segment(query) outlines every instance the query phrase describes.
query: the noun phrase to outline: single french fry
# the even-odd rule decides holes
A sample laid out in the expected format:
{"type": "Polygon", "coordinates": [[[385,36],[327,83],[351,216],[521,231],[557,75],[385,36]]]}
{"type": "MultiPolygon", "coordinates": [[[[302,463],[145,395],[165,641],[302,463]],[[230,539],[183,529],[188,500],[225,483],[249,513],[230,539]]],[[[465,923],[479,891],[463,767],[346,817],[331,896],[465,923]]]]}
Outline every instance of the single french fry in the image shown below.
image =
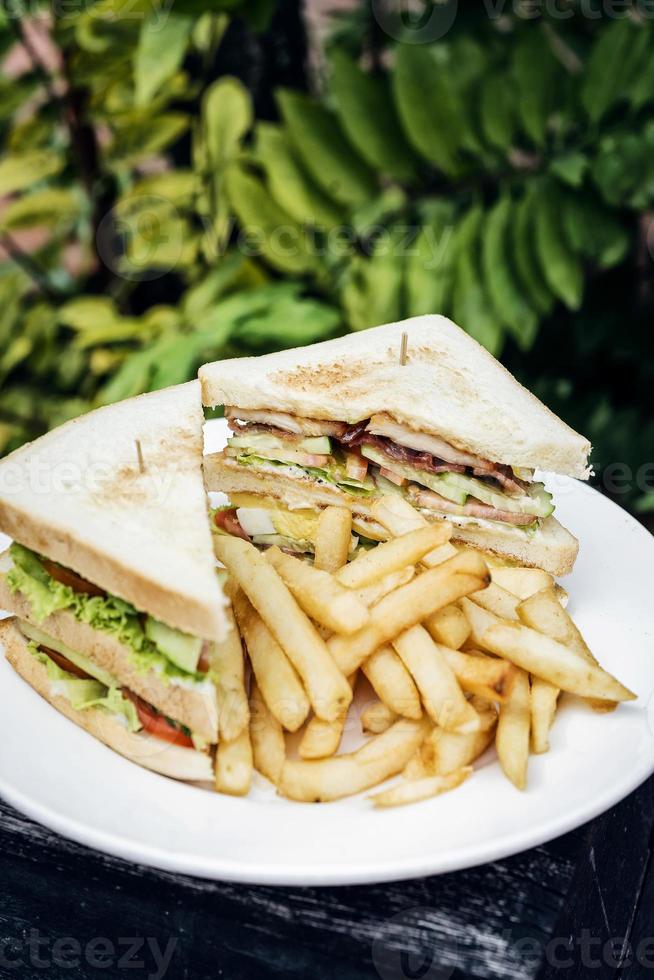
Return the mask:
{"type": "Polygon", "coordinates": [[[544,588],[552,587],[554,583],[552,576],[547,572],[539,568],[523,567],[513,567],[506,566],[491,568],[492,581],[521,600],[525,599],[544,588]]]}
{"type": "MultiPolygon", "coordinates": [[[[598,662],[590,650],[572,619],[562,606],[556,592],[552,587],[535,593],[519,604],[517,611],[520,620],[526,625],[547,635],[575,651],[588,662],[599,666],[598,662]]],[[[614,710],[618,703],[611,701],[588,700],[594,710],[604,712],[614,710]]]]}
{"type": "MultiPolygon", "coordinates": [[[[397,496],[384,497],[372,503],[370,507],[371,515],[394,535],[398,537],[417,529],[430,526],[430,522],[404,498],[397,496]]],[[[434,567],[453,557],[458,553],[456,548],[449,541],[437,546],[421,558],[421,563],[428,568],[434,567]]]]}
{"type": "Polygon", "coordinates": [[[374,734],[379,734],[387,730],[393,724],[397,721],[397,716],[383,701],[373,701],[365,707],[361,713],[361,724],[363,732],[374,734]]]}
{"type": "Polygon", "coordinates": [[[248,700],[245,688],[244,659],[241,638],[235,622],[232,610],[228,607],[225,611],[226,618],[230,627],[223,641],[211,645],[210,657],[211,667],[217,679],[215,685],[219,714],[219,737],[232,742],[247,727],[249,720],[249,711],[248,700]]]}
{"type": "Polygon", "coordinates": [[[369,585],[420,560],[433,548],[448,541],[451,534],[451,526],[444,524],[422,527],[370,549],[341,569],[336,575],[337,580],[344,586],[356,589],[369,585]]]}
{"type": "Polygon", "coordinates": [[[463,691],[483,698],[489,701],[505,701],[508,696],[515,669],[512,663],[503,659],[488,656],[478,651],[460,651],[442,647],[442,651],[455,675],[463,691]]]}
{"type": "Polygon", "coordinates": [[[343,673],[351,673],[357,665],[350,670],[341,673],[316,629],[300,607],[276,571],[254,545],[239,538],[224,535],[216,537],[214,545],[219,560],[227,567],[274,636],[301,677],[316,715],[330,721],[335,720],[348,709],[353,694],[343,673]]]}
{"type": "Polygon", "coordinates": [[[378,696],[395,714],[409,718],[418,719],[422,716],[422,708],[419,693],[413,680],[399,656],[390,645],[386,644],[376,650],[363,664],[362,670],[378,696]]]}
{"type": "Polygon", "coordinates": [[[401,771],[424,737],[431,723],[424,719],[416,721],[403,718],[399,720],[385,732],[373,737],[355,752],[320,760],[306,761],[286,760],[280,782],[280,792],[288,798],[305,802],[323,802],[340,799],[371,788],[401,771]]]}
{"type": "Polygon", "coordinates": [[[468,597],[463,597],[459,600],[458,604],[466,616],[470,627],[470,633],[468,644],[485,652],[492,652],[483,644],[483,637],[485,633],[492,625],[496,625],[501,621],[499,617],[475,603],[468,597]]]}
{"type": "Polygon", "coordinates": [[[485,631],[483,639],[485,647],[511,661],[519,667],[561,689],[580,696],[613,701],[635,700],[636,695],[621,684],[618,680],[598,666],[585,660],[577,652],[553,639],[519,623],[501,621],[485,631]]]}
{"type": "Polygon", "coordinates": [[[470,595],[470,600],[483,608],[504,619],[518,620],[517,607],[520,601],[516,596],[504,589],[492,580],[486,589],[470,595]]]}
{"type": "Polygon", "coordinates": [[[274,637],[240,588],[233,596],[233,606],[240,631],[245,641],[253,671],[259,690],[270,711],[283,727],[289,731],[296,731],[305,721],[310,709],[309,700],[297,672],[274,637]]]}
{"type": "Polygon", "coordinates": [[[525,789],[529,753],[530,731],[530,691],[528,674],[522,670],[517,670],[508,702],[500,706],[500,710],[496,733],[496,747],[500,764],[507,778],[519,789],[525,789]]]}
{"type": "Polygon", "coordinates": [[[216,752],[215,769],[215,783],[217,791],[229,795],[242,796],[248,793],[251,785],[253,770],[253,760],[252,747],[248,728],[245,728],[237,738],[229,742],[224,740],[219,741],[216,752]]]}
{"type": "Polygon", "coordinates": [[[540,754],[549,751],[549,731],[554,720],[559,692],[559,688],[536,676],[532,676],[530,697],[531,711],[531,749],[534,754],[540,754]]]}
{"type": "Polygon", "coordinates": [[[470,626],[462,610],[457,605],[451,604],[436,611],[425,619],[424,625],[434,640],[444,646],[459,650],[470,636],[470,626]]]}
{"type": "MultiPolygon", "coordinates": [[[[298,753],[301,759],[319,759],[331,756],[337,752],[341,742],[347,715],[344,714],[334,721],[327,721],[314,716],[309,722],[304,732],[298,748],[298,753]]],[[[353,692],[356,685],[357,673],[355,672],[347,679],[353,692]]]]}
{"type": "Polygon", "coordinates": [[[350,634],[363,627],[369,620],[368,609],[351,590],[344,587],[328,572],[316,568],[295,557],[285,554],[277,546],[266,549],[265,557],[278,572],[305,612],[318,623],[334,632],[341,634],[350,634]]]}
{"type": "Polygon", "coordinates": [[[469,733],[448,732],[437,726],[426,736],[422,744],[404,769],[403,774],[407,779],[418,779],[438,775],[444,775],[471,764],[475,760],[485,751],[493,739],[498,716],[494,708],[478,699],[473,699],[472,703],[479,716],[480,725],[478,731],[469,733]]]}
{"type": "Polygon", "coordinates": [[[316,568],[329,572],[335,572],[346,564],[350,547],[352,528],[352,514],[346,507],[329,506],[320,512],[315,543],[315,554],[314,563],[316,568]]]}
{"type": "Polygon", "coordinates": [[[284,733],[281,725],[268,708],[255,682],[252,687],[250,703],[250,738],[252,747],[254,768],[275,785],[279,782],[286,755],[284,733]]]}
{"type": "Polygon", "coordinates": [[[487,567],[481,558],[473,552],[459,554],[442,564],[419,575],[406,585],[387,595],[370,610],[370,620],[367,626],[348,637],[334,636],[328,641],[329,650],[336,663],[343,673],[348,674],[356,669],[379,647],[410,627],[419,623],[436,610],[471,592],[481,589],[489,576],[487,567]]]}
{"type": "Polygon", "coordinates": [[[414,565],[408,565],[407,567],[396,572],[391,573],[378,581],[354,591],[362,603],[368,607],[374,605],[388,594],[401,586],[406,584],[413,579],[416,573],[416,569],[414,565]]]}
{"type": "Polygon", "coordinates": [[[438,775],[400,783],[390,788],[369,797],[375,807],[382,808],[404,805],[429,799],[460,786],[473,772],[472,767],[464,767],[444,775],[438,775]]]}
{"type": "Polygon", "coordinates": [[[479,716],[466,699],[447,660],[439,646],[421,625],[417,625],[395,637],[393,645],[416,684],[420,692],[425,709],[434,722],[446,730],[468,732],[479,730],[479,716]]]}

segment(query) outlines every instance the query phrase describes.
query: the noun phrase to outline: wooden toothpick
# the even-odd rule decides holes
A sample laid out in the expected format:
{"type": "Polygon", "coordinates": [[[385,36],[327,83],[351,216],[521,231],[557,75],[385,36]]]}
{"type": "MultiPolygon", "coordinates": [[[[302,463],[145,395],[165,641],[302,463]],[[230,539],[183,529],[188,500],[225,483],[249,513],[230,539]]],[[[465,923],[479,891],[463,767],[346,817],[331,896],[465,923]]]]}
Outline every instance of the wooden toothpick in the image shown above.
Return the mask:
{"type": "Polygon", "coordinates": [[[401,341],[400,356],[399,362],[401,366],[405,365],[407,361],[407,356],[408,336],[407,332],[403,332],[401,337],[401,341]]]}
{"type": "Polygon", "coordinates": [[[144,461],[141,444],[140,440],[136,439],[135,442],[139,468],[140,473],[145,473],[145,466],[144,461]]]}

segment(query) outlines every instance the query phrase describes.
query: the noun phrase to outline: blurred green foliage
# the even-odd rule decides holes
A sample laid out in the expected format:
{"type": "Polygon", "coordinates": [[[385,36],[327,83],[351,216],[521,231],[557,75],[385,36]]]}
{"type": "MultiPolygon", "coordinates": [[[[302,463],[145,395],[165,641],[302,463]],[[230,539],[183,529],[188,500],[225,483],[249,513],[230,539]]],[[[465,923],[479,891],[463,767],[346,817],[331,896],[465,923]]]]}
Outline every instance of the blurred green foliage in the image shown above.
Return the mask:
{"type": "Polygon", "coordinates": [[[15,5],[0,18],[0,51],[26,41],[32,66],[17,78],[0,83],[0,197],[0,242],[8,258],[0,267],[0,452],[83,410],[140,392],[187,379],[205,359],[293,346],[415,314],[441,311],[456,320],[597,445],[596,469],[619,459],[635,473],[622,499],[654,508],[654,493],[634,476],[654,450],[654,344],[651,327],[654,175],[654,26],[634,8],[613,19],[587,17],[570,1],[570,17],[520,16],[516,4],[494,19],[485,6],[458,16],[445,36],[427,44],[385,34],[368,3],[334,20],[314,92],[285,88],[275,91],[276,118],[258,118],[247,85],[224,70],[232,23],[245,19],[251,32],[266,30],[274,10],[271,2],[177,0],[168,12],[146,0],[93,0],[74,13],[48,20],[46,32],[56,56],[46,64],[15,5]]]}

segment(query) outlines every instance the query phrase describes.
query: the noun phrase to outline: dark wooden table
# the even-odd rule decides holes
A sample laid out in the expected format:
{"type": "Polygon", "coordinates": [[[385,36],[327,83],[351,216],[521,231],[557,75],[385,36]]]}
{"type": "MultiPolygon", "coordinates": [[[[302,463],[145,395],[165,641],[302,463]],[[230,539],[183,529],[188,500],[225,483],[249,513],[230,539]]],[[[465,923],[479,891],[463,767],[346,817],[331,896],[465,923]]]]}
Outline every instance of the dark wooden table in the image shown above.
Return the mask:
{"type": "Polygon", "coordinates": [[[622,980],[654,976],[654,877],[650,862],[654,809],[654,778],[619,805],[573,833],[509,859],[440,877],[364,887],[291,889],[214,883],[158,872],[110,858],[67,841],[0,803],[2,859],[0,865],[0,978],[88,980],[122,977],[147,980],[249,980],[272,977],[336,980],[425,978],[429,980],[514,978],[589,977],[622,980]]]}

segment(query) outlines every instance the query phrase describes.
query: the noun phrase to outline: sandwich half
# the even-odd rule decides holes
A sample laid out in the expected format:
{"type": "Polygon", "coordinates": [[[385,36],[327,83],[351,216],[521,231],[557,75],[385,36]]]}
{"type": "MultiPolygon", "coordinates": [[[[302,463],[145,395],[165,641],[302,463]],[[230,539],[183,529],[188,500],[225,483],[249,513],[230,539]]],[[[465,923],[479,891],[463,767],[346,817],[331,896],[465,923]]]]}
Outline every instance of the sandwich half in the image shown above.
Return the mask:
{"type": "Polygon", "coordinates": [[[189,781],[213,778],[212,748],[218,735],[218,708],[211,664],[211,644],[224,638],[227,628],[224,598],[216,571],[202,471],[203,415],[198,382],[192,382],[108,406],[67,423],[13,453],[0,463],[0,529],[15,540],[0,557],[0,606],[14,615],[0,626],[8,661],[54,707],[122,754],[155,771],[189,781]]]}
{"type": "Polygon", "coordinates": [[[388,535],[373,519],[369,505],[381,497],[400,494],[427,518],[450,521],[454,539],[561,576],[572,570],[579,542],[554,518],[554,500],[534,475],[538,469],[587,480],[590,443],[551,412],[478,343],[448,319],[434,315],[413,318],[311,346],[258,357],[213,362],[199,369],[204,405],[223,405],[232,434],[224,451],[204,457],[207,489],[227,492],[238,512],[226,511],[217,518],[223,530],[246,534],[260,544],[274,543],[309,551],[319,509],[333,503],[352,510],[356,534],[376,541],[388,535]]]}

